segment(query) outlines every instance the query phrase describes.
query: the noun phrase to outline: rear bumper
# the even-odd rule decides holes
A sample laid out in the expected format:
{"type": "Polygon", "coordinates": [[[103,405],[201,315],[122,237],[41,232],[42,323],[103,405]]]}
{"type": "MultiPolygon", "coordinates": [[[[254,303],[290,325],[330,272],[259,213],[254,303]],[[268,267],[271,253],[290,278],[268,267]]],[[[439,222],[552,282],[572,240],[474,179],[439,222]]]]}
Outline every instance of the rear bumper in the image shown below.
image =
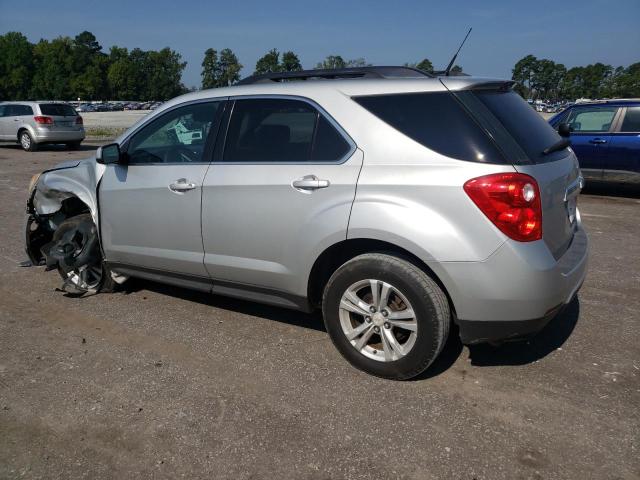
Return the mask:
{"type": "Polygon", "coordinates": [[[50,143],[61,142],[59,143],[67,142],[82,141],[85,137],[85,129],[63,131],[59,131],[42,128],[37,128],[35,131],[34,139],[36,143],[50,143]]]}
{"type": "Polygon", "coordinates": [[[461,337],[464,343],[478,343],[486,341],[496,341],[530,335],[541,329],[576,295],[586,276],[588,259],[589,243],[585,230],[579,226],[569,248],[558,261],[554,258],[543,241],[524,243],[508,241],[484,262],[462,262],[440,263],[445,272],[444,282],[448,289],[456,310],[461,337]]]}

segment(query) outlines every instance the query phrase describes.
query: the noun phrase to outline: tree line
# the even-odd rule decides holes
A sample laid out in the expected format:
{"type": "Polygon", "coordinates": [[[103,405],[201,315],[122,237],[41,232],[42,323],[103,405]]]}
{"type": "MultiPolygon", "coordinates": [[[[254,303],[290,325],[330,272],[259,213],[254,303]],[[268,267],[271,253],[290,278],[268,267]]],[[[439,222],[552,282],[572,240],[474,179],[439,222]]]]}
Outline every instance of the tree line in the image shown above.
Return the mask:
{"type": "MultiPolygon", "coordinates": [[[[0,99],[20,100],[24,99],[91,100],[119,99],[126,100],[166,100],[187,91],[181,80],[186,64],[179,53],[167,47],[160,50],[129,49],[113,45],[106,53],[91,32],[85,31],[72,38],[63,36],[50,40],[43,39],[33,44],[20,32],[9,32],[0,36],[0,99]]],[[[640,97],[640,62],[624,67],[614,67],[600,63],[568,69],[562,64],[528,55],[515,64],[512,78],[517,82],[516,89],[526,98],[554,100],[589,98],[640,97]]],[[[243,66],[234,52],[228,48],[220,50],[209,48],[204,53],[201,75],[201,88],[211,88],[229,86],[239,81],[243,66]]],[[[272,48],[256,62],[253,74],[300,71],[303,67],[297,54],[292,51],[281,52],[272,48]]],[[[364,58],[346,59],[339,55],[330,55],[315,65],[315,69],[329,69],[371,66],[364,58]]],[[[435,71],[432,62],[426,58],[418,62],[404,64],[428,72],[435,71]]],[[[456,64],[452,69],[452,73],[462,73],[462,68],[456,64]]]]}
{"type": "Polygon", "coordinates": [[[512,71],[512,79],[517,82],[516,89],[524,98],[551,100],[574,100],[578,98],[596,99],[601,98],[623,98],[640,97],[640,61],[625,68],[621,66],[615,67],[601,63],[590,64],[585,66],[579,66],[568,69],[562,64],[548,59],[539,59],[532,55],[527,55],[516,63],[512,71]]]}

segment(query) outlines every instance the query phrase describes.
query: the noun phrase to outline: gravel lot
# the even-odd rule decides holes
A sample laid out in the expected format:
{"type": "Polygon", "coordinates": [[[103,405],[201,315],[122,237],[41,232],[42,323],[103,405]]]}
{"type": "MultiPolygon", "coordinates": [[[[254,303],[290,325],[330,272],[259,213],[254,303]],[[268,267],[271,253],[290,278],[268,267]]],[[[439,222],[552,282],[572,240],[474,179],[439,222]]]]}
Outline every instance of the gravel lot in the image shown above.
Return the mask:
{"type": "Polygon", "coordinates": [[[578,299],[531,342],[501,346],[462,347],[453,334],[440,361],[418,380],[401,383],[381,380],[356,371],[341,358],[324,332],[320,317],[182,290],[135,280],[121,293],[74,299],[55,289],[62,284],[56,273],[37,268],[22,268],[25,191],[31,175],[64,160],[88,155],[93,146],[76,153],[53,147],[29,154],[13,146],[0,146],[0,235],[0,478],[149,478],[418,479],[638,479],[640,475],[640,339],[637,331],[640,324],[640,203],[638,192],[602,188],[580,197],[581,211],[592,241],[591,271],[578,299]]]}

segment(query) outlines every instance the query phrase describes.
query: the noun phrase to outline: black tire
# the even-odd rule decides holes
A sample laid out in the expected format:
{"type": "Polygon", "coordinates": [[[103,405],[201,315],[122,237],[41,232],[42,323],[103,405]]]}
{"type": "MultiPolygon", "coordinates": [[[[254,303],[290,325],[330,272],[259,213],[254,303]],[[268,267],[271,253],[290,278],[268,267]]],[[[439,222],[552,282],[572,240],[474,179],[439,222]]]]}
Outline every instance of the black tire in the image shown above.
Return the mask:
{"type": "Polygon", "coordinates": [[[38,145],[28,131],[29,130],[23,130],[19,133],[18,140],[23,150],[32,152],[38,150],[38,145]]]}
{"type": "Polygon", "coordinates": [[[404,380],[417,376],[429,367],[440,353],[447,339],[451,321],[451,315],[447,297],[437,283],[422,270],[412,263],[392,255],[379,253],[370,253],[357,256],[343,265],[333,274],[325,287],[322,306],[326,329],[339,352],[355,367],[373,375],[394,380],[404,380]],[[406,355],[396,360],[382,362],[365,356],[353,346],[346,336],[340,322],[339,307],[342,296],[351,285],[364,279],[374,279],[389,283],[401,291],[414,309],[417,328],[415,343],[406,355]]]}
{"type": "Polygon", "coordinates": [[[67,149],[72,150],[77,150],[80,148],[81,142],[79,141],[75,141],[77,142],[72,142],[66,143],[66,145],[67,149]]]}
{"type": "MultiPolygon", "coordinates": [[[[62,222],[54,233],[52,241],[57,242],[62,238],[64,234],[71,230],[76,230],[80,227],[86,227],[87,230],[91,230],[97,236],[96,229],[91,214],[86,213],[67,218],[62,222]]],[[[94,266],[100,269],[102,274],[99,283],[92,288],[92,291],[104,293],[109,293],[114,291],[117,285],[111,276],[111,272],[105,264],[99,249],[97,246],[97,253],[98,259],[94,266]]],[[[68,271],[59,264],[58,271],[63,280],[67,281],[68,275],[68,271]]]]}

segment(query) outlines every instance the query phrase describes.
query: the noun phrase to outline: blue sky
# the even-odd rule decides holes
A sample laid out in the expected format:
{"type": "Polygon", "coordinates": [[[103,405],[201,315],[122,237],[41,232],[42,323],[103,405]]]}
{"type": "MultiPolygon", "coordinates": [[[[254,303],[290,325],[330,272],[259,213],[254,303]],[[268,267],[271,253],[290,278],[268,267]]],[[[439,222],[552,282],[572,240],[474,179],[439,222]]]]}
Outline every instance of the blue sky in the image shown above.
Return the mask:
{"type": "Polygon", "coordinates": [[[568,67],[598,62],[625,66],[640,60],[640,0],[545,0],[524,2],[487,0],[481,1],[372,0],[364,1],[245,0],[209,1],[186,0],[122,1],[31,0],[18,9],[16,1],[0,0],[0,33],[15,30],[23,32],[32,42],[61,35],[74,36],[85,29],[93,32],[106,50],[113,44],[130,48],[157,49],[168,46],[178,51],[188,63],[182,80],[188,86],[199,85],[203,51],[208,48],[232,48],[244,66],[243,75],[252,73],[256,60],[269,49],[292,50],[298,54],[304,67],[311,68],[328,54],[340,54],[346,59],[362,57],[374,64],[400,64],[428,57],[437,68],[444,68],[470,25],[474,29],[458,60],[465,70],[476,75],[510,77],[513,64],[520,58],[529,53],[563,63],[568,67]]]}

